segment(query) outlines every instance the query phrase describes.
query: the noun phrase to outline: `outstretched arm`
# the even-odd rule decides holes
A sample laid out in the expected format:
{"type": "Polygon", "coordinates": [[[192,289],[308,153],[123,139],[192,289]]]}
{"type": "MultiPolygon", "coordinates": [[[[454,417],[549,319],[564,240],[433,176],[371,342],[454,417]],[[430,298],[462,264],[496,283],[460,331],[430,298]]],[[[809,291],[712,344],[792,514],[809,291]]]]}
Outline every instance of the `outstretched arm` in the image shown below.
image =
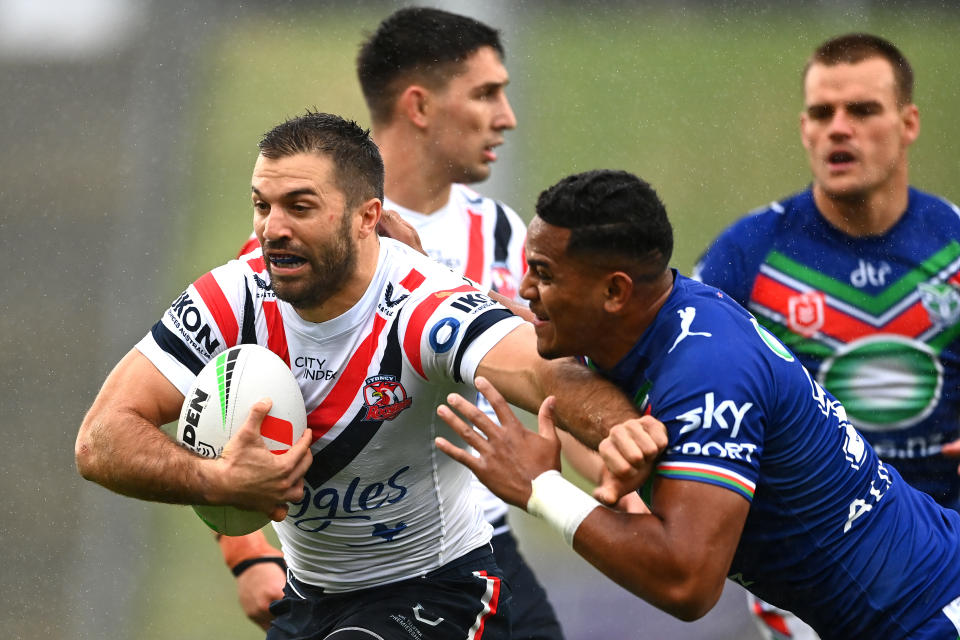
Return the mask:
{"type": "Polygon", "coordinates": [[[202,458],[181,447],[160,430],[160,426],[177,419],[183,400],[182,395],[143,354],[134,348],[118,364],[108,377],[80,427],[75,448],[76,464],[82,476],[118,493],[146,500],[185,504],[222,504],[260,511],[279,521],[286,515],[286,502],[301,499],[303,491],[302,477],[311,463],[310,430],[288,451],[280,455],[270,454],[259,435],[260,424],[270,407],[269,401],[261,401],[255,404],[245,424],[227,444],[221,457],[213,459],[202,458]]]}
{"type": "MultiPolygon", "coordinates": [[[[502,425],[498,426],[472,404],[454,393],[449,398],[450,407],[440,406],[437,413],[480,455],[475,456],[440,437],[436,442],[438,448],[466,466],[499,497],[546,520],[572,543],[573,549],[614,581],[652,604],[686,621],[703,616],[719,599],[750,505],[740,496],[721,488],[692,481],[656,480],[650,514],[621,513],[599,505],[559,475],[559,444],[552,420],[553,398],[546,399],[538,415],[539,434],[525,429],[495,389],[479,378],[476,384],[495,409],[502,425]],[[478,427],[483,435],[453,412],[450,406],[478,427]]],[[[619,461],[624,464],[633,456],[631,443],[619,461]]],[[[619,442],[634,442],[633,434],[619,442]]],[[[610,444],[611,450],[618,450],[619,444],[610,444]]]]}
{"type": "Polygon", "coordinates": [[[595,449],[613,425],[639,417],[639,412],[631,401],[612,384],[571,358],[543,359],[536,351],[536,336],[532,325],[526,323],[517,327],[497,343],[481,360],[476,375],[484,377],[513,404],[533,413],[537,412],[543,400],[549,395],[555,396],[555,413],[558,423],[590,448],[595,449]]]}

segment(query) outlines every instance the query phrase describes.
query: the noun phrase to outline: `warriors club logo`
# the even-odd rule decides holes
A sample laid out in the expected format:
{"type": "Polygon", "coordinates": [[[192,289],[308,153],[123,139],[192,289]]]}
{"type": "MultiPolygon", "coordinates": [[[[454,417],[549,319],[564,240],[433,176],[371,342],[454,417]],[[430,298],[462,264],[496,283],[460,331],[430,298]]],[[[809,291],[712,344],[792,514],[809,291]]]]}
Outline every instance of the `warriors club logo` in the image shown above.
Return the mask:
{"type": "Polygon", "coordinates": [[[364,400],[367,410],[364,420],[373,421],[392,420],[401,412],[411,406],[412,400],[395,375],[379,375],[366,379],[363,391],[364,400]]]}
{"type": "Polygon", "coordinates": [[[824,296],[822,292],[814,291],[790,297],[788,302],[789,310],[788,324],[791,330],[802,336],[809,338],[822,328],[824,323],[824,296]]]}

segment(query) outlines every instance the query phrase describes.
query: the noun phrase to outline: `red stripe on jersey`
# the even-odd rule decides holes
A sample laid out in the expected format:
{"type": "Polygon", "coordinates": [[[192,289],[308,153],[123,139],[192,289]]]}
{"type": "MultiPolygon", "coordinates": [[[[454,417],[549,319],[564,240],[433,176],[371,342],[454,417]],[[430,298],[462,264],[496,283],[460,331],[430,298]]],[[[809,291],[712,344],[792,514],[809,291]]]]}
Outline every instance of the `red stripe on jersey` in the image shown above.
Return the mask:
{"type": "Polygon", "coordinates": [[[237,258],[242,256],[253,251],[261,246],[255,234],[251,234],[251,235],[248,239],[243,245],[237,254],[237,258]]]}
{"type": "Polygon", "coordinates": [[[378,313],[374,319],[373,328],[353,354],[333,388],[321,404],[307,416],[307,426],[313,430],[313,442],[321,437],[340,420],[355,398],[367,376],[367,372],[376,351],[380,336],[387,321],[378,313]]]}
{"type": "Polygon", "coordinates": [[[482,215],[468,209],[467,212],[470,218],[469,229],[469,239],[468,252],[464,275],[474,281],[479,282],[483,281],[484,267],[484,253],[483,222],[482,215]]]}
{"type": "MultiPolygon", "coordinates": [[[[868,324],[826,304],[824,306],[823,327],[820,331],[846,343],[879,332],[894,333],[911,337],[917,337],[931,326],[930,320],[921,303],[919,301],[899,314],[885,325],[878,327],[868,324]]],[[[791,297],[801,295],[799,291],[778,282],[762,274],[758,274],[751,296],[751,300],[782,314],[789,327],[790,309],[789,301],[791,297]]]]}
{"type": "Polygon", "coordinates": [[[409,361],[415,370],[422,378],[426,379],[422,366],[420,347],[423,331],[427,321],[439,305],[448,297],[458,292],[476,290],[473,286],[465,284],[453,289],[435,292],[430,295],[417,306],[411,314],[404,338],[403,348],[407,355],[409,361]]]}
{"type": "Polygon", "coordinates": [[[230,305],[212,273],[208,272],[194,283],[194,286],[213,317],[224,339],[226,348],[236,346],[239,335],[239,329],[238,322],[230,305]]]}
{"type": "Polygon", "coordinates": [[[256,273],[260,273],[266,270],[265,261],[261,254],[261,257],[252,258],[247,261],[247,263],[252,270],[256,273]]]}
{"type": "Polygon", "coordinates": [[[264,300],[262,304],[267,332],[267,348],[279,356],[290,367],[290,361],[288,348],[283,321],[282,315],[278,306],[276,300],[264,300]]]}
{"type": "Polygon", "coordinates": [[[410,292],[412,292],[420,286],[425,281],[425,277],[415,269],[413,269],[398,283],[410,292]]]}
{"type": "Polygon", "coordinates": [[[528,264],[526,259],[525,246],[525,239],[521,249],[521,273],[524,274],[528,271],[528,264]]]}
{"type": "Polygon", "coordinates": [[[501,582],[499,578],[495,576],[491,576],[484,570],[474,572],[474,574],[486,580],[488,584],[488,588],[481,600],[482,608],[474,625],[469,631],[471,640],[478,640],[482,638],[486,620],[490,617],[496,614],[498,610],[501,582]]]}
{"type": "Polygon", "coordinates": [[[957,273],[956,273],[948,279],[948,282],[958,287],[960,287],[960,272],[959,272],[957,273]]]}

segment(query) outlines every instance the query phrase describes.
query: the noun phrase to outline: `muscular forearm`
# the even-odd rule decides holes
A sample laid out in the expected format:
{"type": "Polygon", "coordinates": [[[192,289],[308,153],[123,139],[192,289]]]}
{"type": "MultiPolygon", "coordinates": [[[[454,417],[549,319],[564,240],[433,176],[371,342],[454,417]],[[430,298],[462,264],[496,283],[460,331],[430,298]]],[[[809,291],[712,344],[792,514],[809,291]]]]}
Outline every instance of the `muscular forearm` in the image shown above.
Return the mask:
{"type": "Polygon", "coordinates": [[[687,552],[670,543],[663,523],[654,515],[623,513],[600,507],[594,510],[580,526],[575,534],[573,547],[576,552],[615,582],[644,600],[680,619],[690,621],[702,617],[716,604],[722,592],[725,573],[710,578],[707,567],[695,567],[684,557],[687,552]]]}
{"type": "Polygon", "coordinates": [[[211,482],[204,472],[203,465],[209,462],[193,454],[175,443],[158,428],[141,417],[119,411],[96,413],[92,410],[84,422],[77,440],[75,453],[78,470],[83,477],[118,493],[139,499],[180,504],[204,504],[210,501],[211,482]]]}
{"type": "Polygon", "coordinates": [[[123,358],[109,375],[80,427],[75,447],[77,469],[83,477],[120,494],[147,500],[186,504],[206,504],[211,498],[212,483],[205,473],[213,462],[199,457],[178,445],[160,430],[160,426],[176,419],[183,401],[183,395],[164,378],[144,356],[134,349],[123,358]]]}
{"type": "Polygon", "coordinates": [[[573,359],[560,359],[543,362],[538,375],[544,395],[552,395],[556,397],[555,414],[559,426],[569,432],[591,449],[595,449],[613,425],[639,417],[639,412],[632,402],[616,387],[573,359]]]}

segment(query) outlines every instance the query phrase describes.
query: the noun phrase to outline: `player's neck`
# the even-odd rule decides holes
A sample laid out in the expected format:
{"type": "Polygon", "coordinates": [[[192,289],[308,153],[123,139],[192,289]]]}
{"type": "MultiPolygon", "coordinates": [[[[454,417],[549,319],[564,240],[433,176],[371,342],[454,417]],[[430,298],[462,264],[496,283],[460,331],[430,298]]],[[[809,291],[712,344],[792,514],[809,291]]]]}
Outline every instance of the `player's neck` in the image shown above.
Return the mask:
{"type": "Polygon", "coordinates": [[[874,236],[881,235],[891,229],[905,213],[909,198],[907,182],[905,178],[889,188],[876,190],[861,198],[840,198],[829,195],[816,185],[813,190],[815,203],[822,216],[833,226],[848,235],[855,237],[874,236]]]}
{"type": "Polygon", "coordinates": [[[403,207],[419,213],[430,214],[444,207],[449,200],[452,184],[447,176],[441,174],[442,168],[436,167],[430,156],[415,142],[409,143],[401,139],[400,135],[389,129],[383,132],[378,132],[375,138],[381,149],[385,170],[384,192],[387,198],[403,207]]]}
{"type": "Polygon", "coordinates": [[[595,332],[595,341],[589,358],[602,370],[611,370],[630,353],[654,320],[673,290],[674,275],[672,269],[667,269],[656,281],[637,285],[632,297],[632,301],[620,313],[608,316],[607,326],[595,332]]]}

